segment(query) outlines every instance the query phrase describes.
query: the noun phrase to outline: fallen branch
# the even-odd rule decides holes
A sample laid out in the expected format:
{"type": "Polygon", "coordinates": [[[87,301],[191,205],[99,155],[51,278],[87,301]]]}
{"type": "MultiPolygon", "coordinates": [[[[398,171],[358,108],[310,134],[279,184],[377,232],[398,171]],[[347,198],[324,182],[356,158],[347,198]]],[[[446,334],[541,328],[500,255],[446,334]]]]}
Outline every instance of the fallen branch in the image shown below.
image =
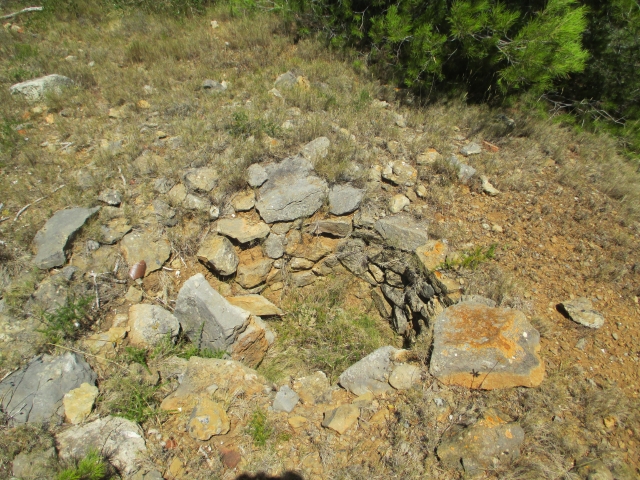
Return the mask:
{"type": "Polygon", "coordinates": [[[49,194],[44,196],[37,199],[33,202],[26,205],[19,210],[14,219],[13,222],[16,222],[22,213],[27,210],[31,206],[36,204],[48,197],[62,188],[66,186],[63,184],[55,189],[49,194]]]}
{"type": "Polygon", "coordinates": [[[95,355],[82,350],[51,343],[46,343],[48,345],[63,349],[77,353],[90,356],[113,364],[125,370],[129,369],[128,368],[114,361],[101,356],[95,355]]]}
{"type": "Polygon", "coordinates": [[[35,6],[37,7],[28,7],[16,12],[0,17],[0,19],[4,20],[5,19],[9,19],[14,17],[20,14],[25,13],[37,11],[42,11],[44,7],[40,6],[35,6]]]}

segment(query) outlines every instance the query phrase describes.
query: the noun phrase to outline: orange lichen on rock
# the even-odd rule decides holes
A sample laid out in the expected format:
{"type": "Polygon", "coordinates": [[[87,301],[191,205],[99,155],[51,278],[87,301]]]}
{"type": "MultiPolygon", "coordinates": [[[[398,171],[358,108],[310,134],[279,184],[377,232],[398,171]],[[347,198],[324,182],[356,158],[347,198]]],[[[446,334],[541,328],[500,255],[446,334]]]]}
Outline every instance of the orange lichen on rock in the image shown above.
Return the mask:
{"type": "Polygon", "coordinates": [[[540,349],[539,334],[530,324],[522,313],[516,310],[503,308],[494,308],[481,303],[471,301],[458,304],[448,308],[436,318],[434,332],[434,349],[430,366],[431,373],[444,383],[474,388],[491,389],[519,386],[533,387],[540,384],[544,376],[544,365],[538,354],[540,349]]]}

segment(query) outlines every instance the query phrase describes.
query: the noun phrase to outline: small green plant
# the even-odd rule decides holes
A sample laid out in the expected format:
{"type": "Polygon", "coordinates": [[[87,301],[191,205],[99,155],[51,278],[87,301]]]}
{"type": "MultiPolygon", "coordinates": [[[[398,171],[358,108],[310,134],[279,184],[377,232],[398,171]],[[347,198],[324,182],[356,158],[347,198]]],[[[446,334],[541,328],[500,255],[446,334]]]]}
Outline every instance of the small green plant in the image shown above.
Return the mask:
{"type": "Polygon", "coordinates": [[[135,347],[131,346],[127,346],[125,349],[125,360],[129,363],[136,363],[142,365],[146,370],[150,372],[147,362],[147,350],[143,348],[135,347]]]}
{"type": "Polygon", "coordinates": [[[255,446],[265,446],[267,442],[274,432],[273,428],[268,424],[266,413],[260,409],[256,409],[253,413],[250,421],[247,427],[247,431],[252,438],[255,446]]]}
{"type": "Polygon", "coordinates": [[[105,480],[111,477],[109,466],[97,450],[90,450],[82,459],[78,461],[76,465],[63,470],[56,476],[56,480],[105,480]]]}
{"type": "Polygon", "coordinates": [[[110,382],[111,392],[113,396],[106,404],[112,415],[122,417],[141,424],[154,415],[158,401],[156,397],[159,387],[149,385],[135,381],[128,377],[115,379],[110,382]]]}
{"type": "Polygon", "coordinates": [[[281,133],[281,128],[274,122],[262,119],[256,119],[250,118],[248,114],[244,111],[238,111],[233,113],[231,122],[228,127],[229,131],[232,136],[245,139],[252,136],[259,137],[265,134],[271,137],[278,137],[281,133]]]}
{"type": "Polygon", "coordinates": [[[89,323],[88,311],[94,297],[87,297],[82,297],[75,301],[68,299],[65,305],[61,306],[53,313],[44,312],[42,315],[43,327],[37,331],[43,334],[48,343],[58,344],[64,340],[75,340],[79,335],[83,331],[88,327],[89,323]]]}
{"type": "Polygon", "coordinates": [[[494,258],[497,244],[492,244],[488,247],[484,248],[481,246],[476,247],[475,249],[464,252],[459,257],[447,258],[440,268],[443,269],[450,270],[458,268],[464,268],[472,270],[476,269],[480,264],[494,258]]]}
{"type": "MultiPolygon", "coordinates": [[[[177,341],[174,341],[169,332],[159,344],[155,346],[148,358],[153,359],[166,358],[172,356],[176,356],[187,360],[194,356],[204,358],[208,358],[223,359],[227,352],[224,350],[214,350],[207,348],[201,348],[195,343],[190,342],[186,336],[180,336],[177,341]]],[[[202,329],[199,334],[200,338],[202,334],[202,329]]]]}

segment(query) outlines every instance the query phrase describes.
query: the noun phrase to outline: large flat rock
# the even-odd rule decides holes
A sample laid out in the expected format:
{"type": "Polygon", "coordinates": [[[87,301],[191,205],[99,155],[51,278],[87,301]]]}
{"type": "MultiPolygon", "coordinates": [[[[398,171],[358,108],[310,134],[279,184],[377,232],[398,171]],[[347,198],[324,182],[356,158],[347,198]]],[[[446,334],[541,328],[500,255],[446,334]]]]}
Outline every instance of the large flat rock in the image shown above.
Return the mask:
{"type": "Polygon", "coordinates": [[[87,362],[79,355],[70,352],[63,355],[54,357],[49,355],[38,356],[27,365],[13,373],[0,382],[0,406],[13,424],[49,422],[57,423],[62,420],[64,395],[70,391],[79,387],[84,383],[95,384],[96,376],[87,362]]]}
{"type": "Polygon", "coordinates": [[[54,74],[30,80],[16,84],[10,87],[10,92],[13,94],[23,94],[28,100],[33,101],[38,100],[43,97],[46,93],[52,92],[60,94],[63,88],[66,87],[72,86],[74,82],[70,78],[57,74],[54,74]]]}
{"type": "Polygon", "coordinates": [[[186,281],[179,292],[174,313],[180,324],[191,341],[202,348],[208,348],[214,350],[226,350],[235,342],[238,336],[248,325],[250,313],[231,304],[214,289],[210,285],[202,274],[196,274],[186,281]]]}
{"type": "Polygon", "coordinates": [[[130,331],[128,337],[132,345],[143,347],[151,347],[156,345],[163,341],[168,336],[172,339],[176,338],[179,332],[180,324],[173,314],[159,306],[147,304],[138,304],[130,307],[129,312],[129,323],[130,331]]]}
{"type": "Polygon", "coordinates": [[[385,346],[376,350],[348,368],[340,375],[339,380],[340,385],[347,390],[356,395],[362,395],[368,392],[375,394],[379,394],[393,389],[389,384],[389,378],[394,366],[393,361],[399,350],[392,346],[385,346]]]}
{"type": "Polygon", "coordinates": [[[107,458],[111,464],[128,477],[139,469],[139,462],[143,460],[147,453],[147,449],[142,428],[132,421],[122,418],[107,416],[86,424],[72,427],[56,435],[57,449],[62,460],[82,459],[90,450],[97,450],[107,458]]]}
{"type": "Polygon", "coordinates": [[[41,269],[48,269],[61,266],[65,264],[66,258],[64,250],[72,239],[74,234],[80,229],[89,218],[99,211],[99,207],[93,208],[74,208],[62,210],[55,213],[36,234],[34,241],[37,253],[34,259],[34,264],[41,269]]]}
{"type": "Polygon", "coordinates": [[[256,204],[256,208],[263,220],[267,223],[292,221],[298,218],[311,216],[322,206],[328,190],[326,182],[313,174],[311,162],[300,156],[295,156],[286,159],[279,163],[264,166],[268,179],[259,190],[259,198],[256,204]]]}
{"type": "Polygon", "coordinates": [[[430,365],[430,373],[446,384],[463,386],[469,388],[493,389],[519,386],[534,387],[542,382],[544,375],[544,365],[538,353],[540,349],[540,335],[527,320],[523,313],[516,310],[505,308],[496,308],[474,301],[467,301],[449,307],[436,317],[434,328],[434,345],[430,365]]]}
{"type": "Polygon", "coordinates": [[[146,268],[145,277],[152,272],[161,269],[164,263],[168,260],[171,251],[169,243],[165,238],[157,236],[149,231],[135,231],[126,235],[122,240],[120,246],[129,265],[133,265],[139,261],[144,260],[146,264],[146,268]]]}
{"type": "Polygon", "coordinates": [[[379,219],[375,224],[374,228],[382,237],[387,245],[397,248],[404,251],[412,251],[425,244],[428,240],[427,229],[425,225],[406,215],[394,215],[379,219]]]}
{"type": "Polygon", "coordinates": [[[269,235],[270,230],[267,224],[263,222],[252,222],[243,217],[238,217],[234,218],[226,218],[219,220],[217,225],[218,233],[234,239],[241,243],[247,243],[256,240],[262,239],[269,235]]]}

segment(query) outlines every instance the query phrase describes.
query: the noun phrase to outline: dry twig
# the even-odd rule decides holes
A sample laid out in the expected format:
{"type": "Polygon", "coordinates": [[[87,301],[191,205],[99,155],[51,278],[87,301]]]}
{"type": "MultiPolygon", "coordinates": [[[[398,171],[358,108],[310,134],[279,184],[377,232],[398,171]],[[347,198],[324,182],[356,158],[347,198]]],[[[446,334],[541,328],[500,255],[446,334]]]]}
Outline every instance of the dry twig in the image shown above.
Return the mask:
{"type": "Polygon", "coordinates": [[[0,17],[0,19],[4,20],[5,19],[9,19],[14,17],[20,14],[25,13],[37,11],[42,11],[44,7],[40,6],[35,6],[37,7],[28,7],[16,12],[0,17]]]}
{"type": "Polygon", "coordinates": [[[13,222],[16,222],[22,213],[28,209],[30,207],[38,203],[48,197],[62,188],[66,186],[63,184],[55,189],[49,194],[39,198],[34,201],[33,202],[26,205],[19,210],[14,219],[13,222]]]}

